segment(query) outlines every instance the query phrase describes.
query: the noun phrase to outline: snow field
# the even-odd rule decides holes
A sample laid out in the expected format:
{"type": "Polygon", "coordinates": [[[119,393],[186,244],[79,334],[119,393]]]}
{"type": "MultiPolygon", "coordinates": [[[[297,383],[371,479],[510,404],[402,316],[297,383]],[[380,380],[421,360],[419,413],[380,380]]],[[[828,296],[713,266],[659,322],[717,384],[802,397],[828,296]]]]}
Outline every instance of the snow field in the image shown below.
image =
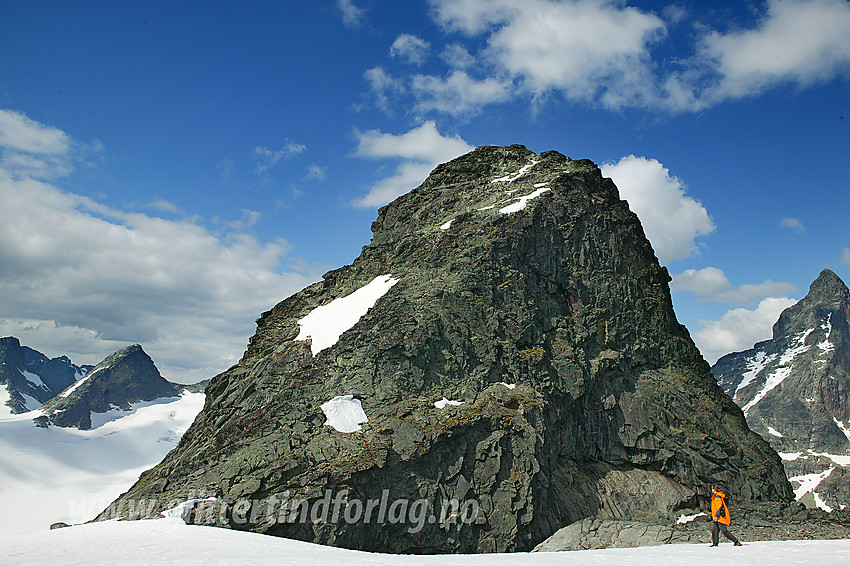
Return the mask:
{"type": "Polygon", "coordinates": [[[12,535],[35,531],[42,534],[54,522],[76,523],[90,520],[135,482],[141,473],[157,464],[172,449],[203,407],[205,396],[201,393],[184,393],[181,397],[136,404],[131,411],[114,410],[104,414],[93,414],[93,425],[98,427],[87,431],[62,427],[39,428],[34,426],[32,419],[41,415],[39,411],[0,417],[0,534],[12,535]]]}
{"type": "Polygon", "coordinates": [[[340,566],[441,566],[447,563],[458,566],[620,566],[679,565],[716,563],[743,566],[774,564],[789,566],[845,564],[850,553],[850,540],[829,540],[756,542],[737,547],[725,543],[714,549],[704,544],[667,545],[650,547],[563,552],[432,556],[375,554],[322,546],[293,540],[212,527],[188,526],[177,518],[142,521],[113,521],[16,536],[0,535],[3,562],[17,566],[42,566],[46,564],[61,564],[65,566],[93,566],[119,564],[126,566],[156,565],[207,566],[211,564],[236,564],[262,566],[340,566]]]}

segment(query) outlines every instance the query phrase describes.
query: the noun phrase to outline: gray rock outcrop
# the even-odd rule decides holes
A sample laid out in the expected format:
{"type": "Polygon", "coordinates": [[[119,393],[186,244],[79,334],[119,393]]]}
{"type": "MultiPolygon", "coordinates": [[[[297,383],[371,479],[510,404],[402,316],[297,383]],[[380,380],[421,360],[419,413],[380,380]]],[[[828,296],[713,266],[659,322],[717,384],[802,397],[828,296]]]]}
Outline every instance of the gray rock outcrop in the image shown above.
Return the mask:
{"type": "Polygon", "coordinates": [[[534,548],[534,552],[566,551],[609,548],[621,548],[692,542],[692,538],[689,534],[665,525],[656,525],[647,523],[609,519],[605,520],[587,518],[560,529],[545,541],[534,548]]]}
{"type": "Polygon", "coordinates": [[[263,314],[241,362],[210,381],[205,407],[175,449],[100,515],[99,519],[154,517],[180,501],[203,498],[188,520],[356,549],[410,553],[528,551],[559,529],[585,517],[666,522],[678,509],[701,504],[711,483],[722,482],[744,500],[793,498],[778,456],[762,438],[750,431],[739,408],[721,391],[686,330],[674,317],[666,269],[660,266],[638,220],[594,163],[513,147],[484,147],[436,168],[422,185],[380,210],[372,241],[351,265],[336,270],[263,314]],[[376,501],[425,503],[431,515],[416,528],[409,521],[342,520],[341,514],[376,501]],[[311,511],[333,502],[343,503],[338,518],[307,512],[283,521],[268,501],[302,501],[311,511]],[[377,287],[382,292],[347,327],[341,321],[377,287]],[[308,322],[330,311],[325,323],[310,330],[308,322]],[[453,499],[462,508],[443,512],[453,499]]]}

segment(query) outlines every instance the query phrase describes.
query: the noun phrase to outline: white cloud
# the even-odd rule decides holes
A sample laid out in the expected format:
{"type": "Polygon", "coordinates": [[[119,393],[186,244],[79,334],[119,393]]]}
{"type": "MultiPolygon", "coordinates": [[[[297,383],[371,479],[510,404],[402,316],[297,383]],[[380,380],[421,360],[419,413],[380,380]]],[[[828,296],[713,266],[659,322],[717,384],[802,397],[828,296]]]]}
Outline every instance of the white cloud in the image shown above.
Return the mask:
{"type": "MultiPolygon", "coordinates": [[[[192,219],[169,220],[110,208],[92,199],[68,192],[42,180],[14,175],[0,167],[0,297],[0,335],[15,335],[27,344],[50,355],[69,354],[77,363],[93,363],[128,343],[141,342],[167,377],[183,381],[210,377],[237,361],[254,329],[255,316],[320,276],[322,270],[301,265],[298,270],[283,267],[290,247],[282,240],[264,243],[235,230],[221,237],[192,219]]],[[[237,222],[242,229],[257,221],[258,213],[246,210],[237,222]]],[[[170,208],[170,203],[159,201],[159,208],[170,208]]]]}
{"type": "Polygon", "coordinates": [[[181,209],[175,204],[167,200],[158,197],[155,198],[146,205],[146,207],[152,209],[167,213],[176,214],[182,213],[181,209]]]}
{"type": "Polygon", "coordinates": [[[10,110],[0,110],[0,146],[11,150],[34,154],[62,155],[68,152],[70,143],[68,136],[59,129],[41,124],[29,118],[22,113],[10,110]]]}
{"type": "Polygon", "coordinates": [[[10,110],[0,110],[0,166],[11,175],[18,177],[30,177],[42,179],[50,179],[67,175],[72,170],[70,159],[71,140],[65,133],[56,128],[43,125],[18,112],[10,110]]]}
{"type": "Polygon", "coordinates": [[[475,63],[475,58],[465,47],[457,43],[453,43],[446,46],[442,51],[440,55],[443,60],[453,69],[466,69],[472,67],[475,63]]]}
{"type": "Polygon", "coordinates": [[[490,103],[508,101],[511,97],[511,85],[500,81],[492,77],[481,80],[472,79],[465,71],[455,71],[445,79],[431,76],[419,75],[412,77],[412,90],[418,97],[417,109],[424,112],[432,110],[453,115],[473,115],[478,113],[483,105],[490,103]]]}
{"type": "Polygon", "coordinates": [[[257,146],[254,150],[254,157],[256,161],[256,171],[258,175],[262,175],[282,159],[294,157],[306,150],[306,146],[286,139],[286,142],[282,148],[275,150],[271,150],[264,146],[257,146]]]}
{"type": "Polygon", "coordinates": [[[728,33],[712,32],[705,37],[699,47],[697,58],[720,76],[718,82],[707,90],[706,96],[714,101],[757,94],[780,83],[789,83],[806,86],[829,80],[850,70],[850,4],[845,0],[768,0],[766,13],[755,29],[732,31],[728,33]]]}
{"type": "Polygon", "coordinates": [[[850,265],[850,247],[849,247],[842,249],[842,257],[841,262],[845,264],[850,265]]]}
{"type": "Polygon", "coordinates": [[[804,226],[800,220],[796,218],[789,218],[787,217],[782,219],[779,223],[780,227],[791,229],[796,231],[801,232],[805,230],[804,226]]]}
{"type": "Polygon", "coordinates": [[[433,121],[426,121],[420,126],[400,135],[384,133],[377,130],[357,132],[358,146],[355,155],[360,157],[376,159],[401,159],[393,175],[376,183],[367,194],[353,201],[354,206],[367,208],[380,206],[420,185],[435,166],[475,149],[459,137],[451,137],[440,135],[433,121]]]}
{"type": "Polygon", "coordinates": [[[755,343],[771,338],[773,325],[778,319],[782,311],[798,301],[785,297],[780,298],[770,297],[761,301],[756,309],[750,310],[739,308],[726,312],[719,321],[703,320],[698,321],[704,327],[693,334],[694,341],[708,362],[713,364],[720,357],[728,353],[746,350],[752,348],[755,343]]]}
{"type": "Polygon", "coordinates": [[[410,34],[400,34],[393,43],[390,49],[390,56],[406,59],[410,63],[419,65],[426,59],[430,45],[426,40],[410,34]]]}
{"type": "MultiPolygon", "coordinates": [[[[850,4],[845,0],[766,0],[764,12],[750,27],[719,31],[695,21],[696,29],[689,56],[661,59],[654,50],[668,34],[667,25],[676,26],[692,15],[678,5],[662,9],[661,16],[612,0],[430,0],[434,20],[450,33],[458,32],[485,45],[474,58],[476,66],[492,75],[509,79],[513,96],[530,94],[536,103],[555,91],[569,100],[615,109],[637,107],[673,112],[698,111],[728,99],[754,95],[781,84],[805,87],[850,74],[850,4]]],[[[471,68],[470,57],[448,57],[454,70],[471,68]]],[[[455,55],[463,54],[453,47],[455,55]]]]}
{"type": "Polygon", "coordinates": [[[337,0],[337,6],[342,16],[344,24],[348,27],[353,28],[359,27],[363,24],[366,10],[358,7],[350,0],[337,0]]]}
{"type": "Polygon", "coordinates": [[[613,179],[619,190],[621,198],[627,200],[631,209],[639,218],[646,234],[662,264],[686,258],[696,250],[696,238],[710,234],[715,227],[705,208],[699,202],[685,194],[685,187],[678,178],[670,176],[668,169],[656,160],[632,156],[623,157],[618,163],[607,163],[602,166],[603,174],[613,179]]]}
{"type": "Polygon", "coordinates": [[[520,3],[509,0],[432,0],[437,21],[448,28],[474,35],[484,32],[488,34],[484,57],[517,81],[527,91],[539,97],[555,89],[571,100],[594,102],[612,108],[637,103],[647,104],[655,97],[652,86],[655,82],[649,48],[665,33],[665,24],[659,17],[619,3],[593,0],[526,0],[520,3]]]}
{"type": "Polygon", "coordinates": [[[377,107],[382,110],[390,111],[390,98],[399,93],[404,91],[403,84],[399,81],[392,78],[381,66],[371,68],[364,72],[364,78],[369,85],[369,88],[375,97],[377,107]]]}
{"type": "Polygon", "coordinates": [[[798,290],[792,283],[780,282],[774,282],[769,279],[760,284],[744,284],[738,287],[733,286],[722,270],[715,267],[707,267],[702,269],[688,269],[681,273],[673,276],[670,286],[671,291],[690,291],[695,293],[697,300],[704,302],[726,303],[740,306],[749,305],[768,297],[785,296],[798,290]]]}

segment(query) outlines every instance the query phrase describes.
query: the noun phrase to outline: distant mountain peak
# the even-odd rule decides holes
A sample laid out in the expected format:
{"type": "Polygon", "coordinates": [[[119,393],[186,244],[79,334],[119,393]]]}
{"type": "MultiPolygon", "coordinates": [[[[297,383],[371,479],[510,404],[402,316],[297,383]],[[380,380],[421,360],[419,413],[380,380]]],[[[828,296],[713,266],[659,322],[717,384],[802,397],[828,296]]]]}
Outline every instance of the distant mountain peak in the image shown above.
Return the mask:
{"type": "Polygon", "coordinates": [[[74,426],[81,429],[91,428],[91,412],[102,413],[114,408],[129,409],[131,403],[178,395],[182,388],[163,378],[150,357],[138,343],[121,349],[104,359],[81,379],[42,406],[41,410],[50,422],[58,426],[74,426]]]}
{"type": "MultiPolygon", "coordinates": [[[[767,439],[776,450],[785,454],[785,466],[790,478],[807,476],[816,470],[822,472],[850,458],[850,294],[844,282],[831,270],[825,268],[813,282],[806,297],[782,312],[773,328],[773,338],[757,344],[750,350],[729,354],[719,359],[712,370],[721,387],[742,407],[750,427],[767,439]],[[838,460],[828,458],[823,454],[833,454],[838,460]]],[[[810,499],[823,502],[821,506],[850,505],[850,471],[838,467],[810,499]]]]}
{"type": "Polygon", "coordinates": [[[825,304],[846,303],[850,297],[850,293],[847,286],[839,276],[829,269],[824,269],[810,286],[808,297],[815,301],[821,302],[825,304]]]}
{"type": "Polygon", "coordinates": [[[66,355],[51,359],[42,353],[27,346],[22,346],[17,336],[0,337],[0,387],[4,387],[9,398],[5,408],[0,406],[0,410],[7,410],[12,413],[24,413],[37,408],[74,383],[77,375],[83,374],[92,366],[75,366],[66,355]]]}

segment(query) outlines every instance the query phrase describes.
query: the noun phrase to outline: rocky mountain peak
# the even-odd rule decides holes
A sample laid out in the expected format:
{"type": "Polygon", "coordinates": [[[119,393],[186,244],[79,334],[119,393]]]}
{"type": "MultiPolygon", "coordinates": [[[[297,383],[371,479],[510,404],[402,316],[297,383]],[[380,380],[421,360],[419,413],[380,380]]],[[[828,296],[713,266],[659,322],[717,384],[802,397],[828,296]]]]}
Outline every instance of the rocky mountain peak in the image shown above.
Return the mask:
{"type": "Polygon", "coordinates": [[[115,408],[129,410],[132,403],[179,395],[181,388],[163,378],[150,357],[139,344],[133,344],[118,351],[107,357],[78,381],[42,406],[41,411],[44,416],[39,422],[45,425],[49,423],[57,426],[74,427],[85,429],[91,428],[91,412],[102,413],[115,408]]]}
{"type": "Polygon", "coordinates": [[[588,516],[667,521],[678,510],[699,505],[713,483],[724,483],[738,500],[791,498],[780,460],[763,439],[748,429],[741,412],[718,387],[685,328],[674,317],[666,270],[660,266],[637,218],[594,164],[552,152],[536,154],[521,146],[481,148],[437,168],[422,185],[381,209],[373,227],[374,237],[357,259],[263,313],[241,361],[209,382],[206,405],[175,450],[101,514],[100,518],[157,516],[176,500],[204,499],[188,520],[347,547],[388,552],[429,553],[529,550],[561,527],[588,516]],[[361,503],[361,511],[376,501],[424,502],[433,515],[419,526],[371,517],[358,520],[286,520],[268,502],[300,501],[318,510],[327,495],[361,503]],[[477,510],[463,521],[451,502],[477,510]],[[141,511],[131,505],[140,499],[157,504],[141,511]],[[246,508],[252,521],[239,518],[246,508]]]}
{"type": "Polygon", "coordinates": [[[850,300],[847,285],[833,272],[825,268],[812,284],[807,296],[782,312],[774,327],[772,339],[755,345],[752,349],[727,355],[718,360],[712,370],[720,385],[743,409],[750,427],[764,436],[776,450],[785,455],[785,466],[790,478],[808,478],[808,493],[816,493],[822,508],[850,505],[850,473],[845,472],[842,465],[850,462],[850,300]],[[828,476],[817,492],[813,488],[828,476]],[[831,469],[829,473],[816,481],[818,475],[831,469]]]}
{"type": "Polygon", "coordinates": [[[824,304],[837,304],[846,303],[850,297],[850,293],[846,284],[834,272],[829,269],[824,269],[810,286],[810,290],[808,296],[824,304]]]}
{"type": "Polygon", "coordinates": [[[55,396],[75,381],[76,376],[84,374],[91,366],[76,366],[65,356],[50,359],[42,353],[21,344],[17,337],[2,337],[0,341],[0,387],[4,387],[9,398],[6,404],[11,413],[23,413],[34,409],[55,396]]]}
{"type": "Polygon", "coordinates": [[[819,326],[832,326],[826,323],[833,318],[845,320],[850,318],[850,292],[844,282],[832,271],[828,269],[824,269],[811,285],[809,292],[805,298],[782,312],[773,329],[773,340],[786,338],[819,326]]]}

